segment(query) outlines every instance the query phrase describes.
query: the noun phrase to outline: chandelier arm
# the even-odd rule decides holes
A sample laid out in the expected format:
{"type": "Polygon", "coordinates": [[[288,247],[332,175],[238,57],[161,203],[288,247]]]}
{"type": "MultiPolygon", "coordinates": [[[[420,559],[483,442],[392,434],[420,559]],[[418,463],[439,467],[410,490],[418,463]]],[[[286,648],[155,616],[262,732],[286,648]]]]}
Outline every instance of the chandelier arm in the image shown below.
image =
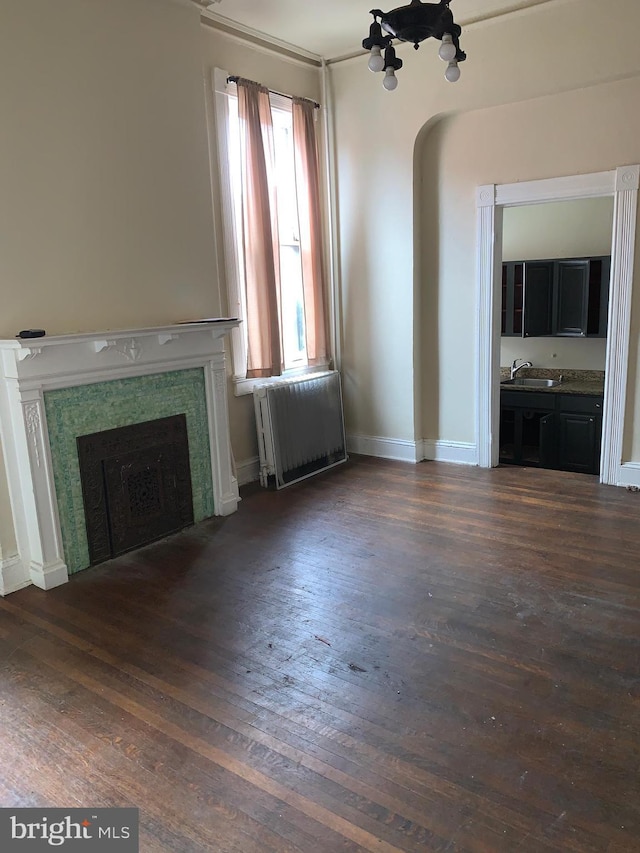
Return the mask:
{"type": "Polygon", "coordinates": [[[367,50],[370,50],[375,47],[380,48],[384,48],[391,43],[391,35],[383,36],[380,23],[374,18],[374,22],[370,26],[369,36],[363,40],[362,47],[367,50]]]}
{"type": "Polygon", "coordinates": [[[450,32],[452,39],[452,41],[456,49],[456,54],[455,61],[459,63],[466,60],[467,56],[465,52],[460,48],[459,38],[462,32],[461,27],[454,23],[451,31],[450,32]]]}
{"type": "Polygon", "coordinates": [[[396,56],[395,50],[392,44],[389,44],[385,51],[385,68],[392,68],[396,71],[401,69],[403,65],[403,60],[396,56]]]}

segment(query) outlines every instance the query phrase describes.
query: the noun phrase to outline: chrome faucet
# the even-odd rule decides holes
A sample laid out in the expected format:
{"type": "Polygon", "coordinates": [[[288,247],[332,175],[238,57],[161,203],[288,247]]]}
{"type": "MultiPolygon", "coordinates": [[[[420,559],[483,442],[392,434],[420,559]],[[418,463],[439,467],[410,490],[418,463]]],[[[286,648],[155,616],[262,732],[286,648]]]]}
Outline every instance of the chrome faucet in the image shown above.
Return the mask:
{"type": "Polygon", "coordinates": [[[526,367],[533,367],[532,363],[529,361],[525,361],[518,365],[517,363],[518,359],[516,358],[513,362],[511,366],[510,373],[510,378],[513,379],[516,375],[519,370],[526,367]]]}

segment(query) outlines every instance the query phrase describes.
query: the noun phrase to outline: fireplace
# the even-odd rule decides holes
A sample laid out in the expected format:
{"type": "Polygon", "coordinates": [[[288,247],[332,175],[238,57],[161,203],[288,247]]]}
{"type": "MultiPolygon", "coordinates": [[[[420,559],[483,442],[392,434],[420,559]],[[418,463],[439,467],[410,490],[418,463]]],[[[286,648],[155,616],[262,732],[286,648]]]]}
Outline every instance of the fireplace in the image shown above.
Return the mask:
{"type": "Polygon", "coordinates": [[[163,537],[192,524],[194,519],[186,419],[185,415],[177,415],[78,437],[77,443],[89,555],[91,566],[163,537]]]}
{"type": "Polygon", "coordinates": [[[236,510],[239,499],[237,481],[233,473],[228,422],[224,336],[238,324],[233,319],[143,329],[0,341],[0,439],[4,453],[18,553],[0,561],[0,595],[33,583],[46,590],[65,582],[70,574],[190,523],[215,515],[226,515],[236,510]],[[79,462],[84,453],[82,436],[90,437],[104,452],[97,463],[105,492],[91,493],[97,478],[83,488],[79,462]],[[163,421],[161,438],[132,439],[127,431],[129,446],[109,446],[111,431],[139,426],[155,420],[163,421]],[[92,534],[100,525],[92,510],[94,500],[107,506],[107,518],[116,523],[106,537],[92,534]],[[132,503],[118,506],[115,497],[117,481],[132,503]],[[183,431],[188,454],[177,450],[176,430],[183,431]],[[183,426],[166,428],[166,419],[178,417],[183,426]],[[146,443],[150,454],[143,463],[139,454],[146,443]],[[159,473],[164,463],[169,463],[170,473],[159,473]],[[189,468],[192,475],[190,488],[186,484],[189,468]],[[103,440],[94,437],[107,432],[103,440]]]}

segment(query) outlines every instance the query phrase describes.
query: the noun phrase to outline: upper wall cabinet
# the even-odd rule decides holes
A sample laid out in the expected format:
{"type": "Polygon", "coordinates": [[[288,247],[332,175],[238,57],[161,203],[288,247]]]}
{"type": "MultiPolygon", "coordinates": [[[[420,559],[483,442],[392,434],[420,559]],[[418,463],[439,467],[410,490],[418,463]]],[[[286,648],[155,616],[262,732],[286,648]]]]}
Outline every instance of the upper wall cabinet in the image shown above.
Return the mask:
{"type": "Polygon", "coordinates": [[[606,337],[610,260],[609,255],[589,258],[505,262],[502,269],[502,299],[501,332],[503,336],[533,337],[540,336],[606,337]]]}

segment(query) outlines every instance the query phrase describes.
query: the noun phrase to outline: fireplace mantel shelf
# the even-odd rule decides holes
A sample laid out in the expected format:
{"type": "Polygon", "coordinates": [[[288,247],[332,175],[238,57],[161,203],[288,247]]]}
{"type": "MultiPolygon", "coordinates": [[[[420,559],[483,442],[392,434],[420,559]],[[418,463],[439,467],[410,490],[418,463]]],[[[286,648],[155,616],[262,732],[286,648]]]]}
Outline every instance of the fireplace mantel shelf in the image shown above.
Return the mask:
{"type": "Polygon", "coordinates": [[[170,334],[175,336],[205,329],[210,331],[216,337],[220,337],[236,326],[241,322],[234,318],[213,318],[167,325],[119,330],[102,330],[61,335],[46,335],[34,338],[22,338],[0,339],[0,349],[10,349],[37,348],[89,342],[102,339],[115,339],[144,337],[170,334]]]}
{"type": "Polygon", "coordinates": [[[133,363],[155,365],[166,360],[175,361],[173,357],[167,355],[166,346],[176,342],[187,342],[183,355],[193,355],[195,350],[205,352],[211,340],[219,340],[239,324],[239,320],[223,318],[160,326],[118,330],[107,330],[30,338],[0,339],[0,356],[2,360],[2,373],[5,378],[42,379],[49,387],[61,387],[60,380],[64,386],[67,373],[71,384],[82,384],[81,375],[95,371],[111,370],[124,360],[133,363]],[[107,355],[114,356],[111,360],[104,360],[107,355]]]}
{"type": "MultiPolygon", "coordinates": [[[[4,456],[19,553],[8,561],[0,560],[0,595],[33,582],[45,590],[66,581],[68,575],[60,529],[45,408],[45,394],[54,390],[197,368],[204,370],[215,514],[226,515],[236,510],[239,498],[237,480],[233,474],[228,419],[224,336],[239,325],[239,320],[223,318],[144,328],[100,331],[19,339],[0,340],[0,439],[4,456]]],[[[145,411],[140,411],[140,420],[146,420],[145,411]]]]}

